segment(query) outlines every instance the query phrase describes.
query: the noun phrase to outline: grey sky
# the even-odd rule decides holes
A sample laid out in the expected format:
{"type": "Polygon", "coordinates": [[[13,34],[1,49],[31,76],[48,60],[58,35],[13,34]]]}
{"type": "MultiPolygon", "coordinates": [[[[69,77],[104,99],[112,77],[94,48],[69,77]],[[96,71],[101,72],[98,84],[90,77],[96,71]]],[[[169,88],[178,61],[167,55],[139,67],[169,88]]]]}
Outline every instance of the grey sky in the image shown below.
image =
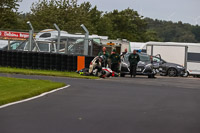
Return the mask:
{"type": "MultiPolygon", "coordinates": [[[[189,23],[195,25],[197,24],[200,25],[200,0],[119,0],[78,0],[80,4],[84,1],[90,1],[90,2],[93,6],[97,5],[98,10],[105,11],[111,11],[115,9],[122,10],[128,8],[128,7],[135,10],[139,12],[139,14],[145,17],[156,18],[162,20],[171,20],[175,22],[180,21],[184,23],[189,23]]],[[[25,12],[30,11],[30,7],[33,2],[37,2],[39,0],[23,0],[23,1],[20,5],[20,11],[21,11],[25,12]]]]}

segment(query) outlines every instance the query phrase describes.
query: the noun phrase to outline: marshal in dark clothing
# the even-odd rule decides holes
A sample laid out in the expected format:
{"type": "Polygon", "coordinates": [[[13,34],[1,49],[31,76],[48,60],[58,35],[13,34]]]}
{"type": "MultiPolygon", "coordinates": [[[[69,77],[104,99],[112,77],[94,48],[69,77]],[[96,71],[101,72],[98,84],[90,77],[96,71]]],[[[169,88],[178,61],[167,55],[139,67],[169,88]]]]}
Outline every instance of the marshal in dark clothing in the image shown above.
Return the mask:
{"type": "Polygon", "coordinates": [[[132,54],[129,55],[128,60],[129,58],[130,68],[130,72],[131,78],[132,76],[135,77],[136,75],[136,71],[138,62],[140,61],[140,57],[139,56],[136,52],[136,50],[134,50],[132,54]]]}
{"type": "Polygon", "coordinates": [[[106,50],[106,47],[103,47],[101,52],[99,52],[98,56],[103,56],[104,58],[104,64],[103,62],[102,67],[107,67],[108,62],[109,54],[106,50]]]}
{"type": "Polygon", "coordinates": [[[110,56],[111,64],[111,70],[113,70],[115,72],[119,72],[119,65],[121,61],[120,59],[120,55],[116,53],[116,52],[115,48],[110,56]]]}

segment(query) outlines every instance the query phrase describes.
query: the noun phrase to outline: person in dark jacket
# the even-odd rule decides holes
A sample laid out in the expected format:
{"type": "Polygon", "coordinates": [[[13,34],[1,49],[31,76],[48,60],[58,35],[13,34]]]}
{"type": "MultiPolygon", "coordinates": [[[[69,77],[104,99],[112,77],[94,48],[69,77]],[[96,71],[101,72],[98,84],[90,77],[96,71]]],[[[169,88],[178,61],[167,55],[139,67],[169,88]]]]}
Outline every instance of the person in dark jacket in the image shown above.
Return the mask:
{"type": "Polygon", "coordinates": [[[140,57],[139,56],[136,52],[136,50],[133,50],[133,53],[129,55],[128,59],[130,63],[130,73],[131,77],[135,77],[136,75],[136,71],[138,62],[140,61],[140,57]]]}
{"type": "Polygon", "coordinates": [[[103,57],[105,61],[102,65],[102,67],[107,67],[109,55],[110,54],[106,51],[106,47],[103,47],[101,52],[98,53],[99,58],[100,56],[104,56],[103,57]]]}
{"type": "Polygon", "coordinates": [[[120,55],[116,53],[116,49],[113,49],[111,56],[110,54],[111,66],[111,70],[115,72],[119,72],[119,65],[121,61],[120,59],[120,55]]]}

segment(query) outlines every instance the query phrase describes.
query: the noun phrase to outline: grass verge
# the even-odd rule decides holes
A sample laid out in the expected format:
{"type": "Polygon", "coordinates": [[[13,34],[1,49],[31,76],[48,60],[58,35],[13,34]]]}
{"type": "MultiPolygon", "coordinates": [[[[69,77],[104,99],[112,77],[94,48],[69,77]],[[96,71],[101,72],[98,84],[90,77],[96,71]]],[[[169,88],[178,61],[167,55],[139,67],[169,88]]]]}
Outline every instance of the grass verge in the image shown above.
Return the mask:
{"type": "Polygon", "coordinates": [[[65,84],[63,83],[54,82],[45,80],[38,80],[24,79],[10,78],[4,77],[0,77],[0,82],[1,80],[0,87],[0,105],[6,104],[8,103],[17,101],[35,96],[48,91],[65,86],[65,84]]]}
{"type": "Polygon", "coordinates": [[[93,79],[99,79],[99,77],[89,76],[84,76],[79,74],[75,72],[58,71],[50,70],[44,70],[28,69],[17,68],[5,67],[0,67],[0,73],[11,73],[18,74],[33,75],[37,75],[52,76],[66,77],[77,78],[93,79]]]}

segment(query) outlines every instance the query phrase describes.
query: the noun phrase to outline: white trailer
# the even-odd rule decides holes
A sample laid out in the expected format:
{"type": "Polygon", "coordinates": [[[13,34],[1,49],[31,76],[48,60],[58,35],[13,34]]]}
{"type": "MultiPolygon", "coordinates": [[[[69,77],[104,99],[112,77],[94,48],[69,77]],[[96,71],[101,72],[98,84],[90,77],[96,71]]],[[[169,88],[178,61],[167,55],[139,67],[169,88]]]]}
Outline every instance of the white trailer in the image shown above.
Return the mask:
{"type": "Polygon", "coordinates": [[[168,62],[170,62],[182,65],[183,66],[187,69],[188,74],[193,75],[200,75],[200,44],[198,43],[185,43],[167,42],[147,42],[146,46],[147,52],[147,54],[154,55],[160,54],[162,58],[168,62]]]}

